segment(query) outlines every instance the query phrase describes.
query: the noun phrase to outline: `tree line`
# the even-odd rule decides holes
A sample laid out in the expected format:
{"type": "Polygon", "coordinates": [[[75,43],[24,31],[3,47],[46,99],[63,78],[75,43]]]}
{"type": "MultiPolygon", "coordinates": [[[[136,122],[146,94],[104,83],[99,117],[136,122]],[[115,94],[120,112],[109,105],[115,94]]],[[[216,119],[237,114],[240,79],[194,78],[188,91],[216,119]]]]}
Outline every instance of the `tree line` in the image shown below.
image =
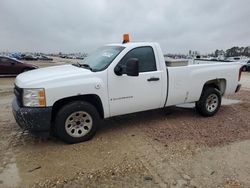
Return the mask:
{"type": "Polygon", "coordinates": [[[221,55],[224,55],[226,57],[243,56],[245,56],[250,57],[250,46],[246,47],[233,47],[224,51],[225,50],[222,50],[216,49],[214,53],[214,56],[217,57],[221,55]]]}

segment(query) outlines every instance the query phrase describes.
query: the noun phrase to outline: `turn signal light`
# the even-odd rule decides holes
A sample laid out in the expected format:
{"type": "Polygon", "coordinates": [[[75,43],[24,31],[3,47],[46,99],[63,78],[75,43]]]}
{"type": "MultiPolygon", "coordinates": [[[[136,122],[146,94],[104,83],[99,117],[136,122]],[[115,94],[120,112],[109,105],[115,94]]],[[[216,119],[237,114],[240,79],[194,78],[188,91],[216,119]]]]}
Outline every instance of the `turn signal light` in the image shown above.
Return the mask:
{"type": "Polygon", "coordinates": [[[45,106],[45,98],[40,98],[39,101],[39,106],[45,106]]]}
{"type": "Polygon", "coordinates": [[[45,97],[45,93],[44,90],[39,90],[38,95],[40,96],[38,97],[44,98],[45,97]]]}

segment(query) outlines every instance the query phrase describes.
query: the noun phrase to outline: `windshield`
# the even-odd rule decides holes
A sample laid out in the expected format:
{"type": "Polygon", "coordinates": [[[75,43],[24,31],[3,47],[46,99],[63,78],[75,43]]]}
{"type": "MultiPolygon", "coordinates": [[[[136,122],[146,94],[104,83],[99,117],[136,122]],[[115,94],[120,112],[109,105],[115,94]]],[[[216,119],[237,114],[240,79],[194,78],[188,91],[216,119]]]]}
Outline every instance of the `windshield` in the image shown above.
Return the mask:
{"type": "Polygon", "coordinates": [[[98,49],[92,53],[88,55],[85,59],[80,62],[80,65],[84,65],[89,67],[91,70],[95,71],[99,71],[103,70],[109,66],[109,65],[125,47],[119,46],[105,46],[98,49]]]}

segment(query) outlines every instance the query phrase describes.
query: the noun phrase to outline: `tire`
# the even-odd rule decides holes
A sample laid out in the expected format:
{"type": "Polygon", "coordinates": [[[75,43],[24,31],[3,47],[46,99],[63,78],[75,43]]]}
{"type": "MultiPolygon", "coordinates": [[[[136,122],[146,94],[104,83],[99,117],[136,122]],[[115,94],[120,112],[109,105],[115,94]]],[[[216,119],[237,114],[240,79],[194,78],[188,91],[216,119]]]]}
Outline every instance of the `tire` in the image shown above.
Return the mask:
{"type": "Polygon", "coordinates": [[[198,113],[205,117],[210,117],[216,114],[218,111],[221,105],[221,95],[219,91],[215,88],[211,87],[206,87],[204,88],[199,101],[197,102],[196,103],[196,109],[198,113]]]}
{"type": "Polygon", "coordinates": [[[100,123],[100,116],[98,112],[95,107],[91,104],[87,102],[79,101],[75,101],[70,103],[69,103],[62,107],[57,114],[55,120],[55,132],[57,136],[65,142],[71,144],[86,141],[91,139],[95,134],[100,123]]]}
{"type": "Polygon", "coordinates": [[[242,69],[242,71],[246,72],[247,71],[247,67],[245,66],[243,66],[242,69]]]}

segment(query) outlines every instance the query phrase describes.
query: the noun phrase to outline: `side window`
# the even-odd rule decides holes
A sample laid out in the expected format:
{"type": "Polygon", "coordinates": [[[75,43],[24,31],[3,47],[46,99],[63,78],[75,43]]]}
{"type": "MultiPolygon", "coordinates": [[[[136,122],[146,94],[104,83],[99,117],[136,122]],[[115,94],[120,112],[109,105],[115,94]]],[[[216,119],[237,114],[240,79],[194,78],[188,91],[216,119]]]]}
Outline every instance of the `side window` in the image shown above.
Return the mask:
{"type": "Polygon", "coordinates": [[[8,61],[8,59],[4,57],[0,58],[0,63],[4,63],[5,65],[8,61]]]}
{"type": "Polygon", "coordinates": [[[150,47],[139,47],[130,51],[125,55],[121,61],[121,65],[124,66],[127,61],[131,58],[137,58],[139,61],[139,72],[145,72],[156,71],[156,64],[154,52],[152,48],[150,47]]]}
{"type": "Polygon", "coordinates": [[[10,60],[11,65],[12,64],[16,64],[15,65],[19,62],[13,61],[15,60],[10,60]]]}

